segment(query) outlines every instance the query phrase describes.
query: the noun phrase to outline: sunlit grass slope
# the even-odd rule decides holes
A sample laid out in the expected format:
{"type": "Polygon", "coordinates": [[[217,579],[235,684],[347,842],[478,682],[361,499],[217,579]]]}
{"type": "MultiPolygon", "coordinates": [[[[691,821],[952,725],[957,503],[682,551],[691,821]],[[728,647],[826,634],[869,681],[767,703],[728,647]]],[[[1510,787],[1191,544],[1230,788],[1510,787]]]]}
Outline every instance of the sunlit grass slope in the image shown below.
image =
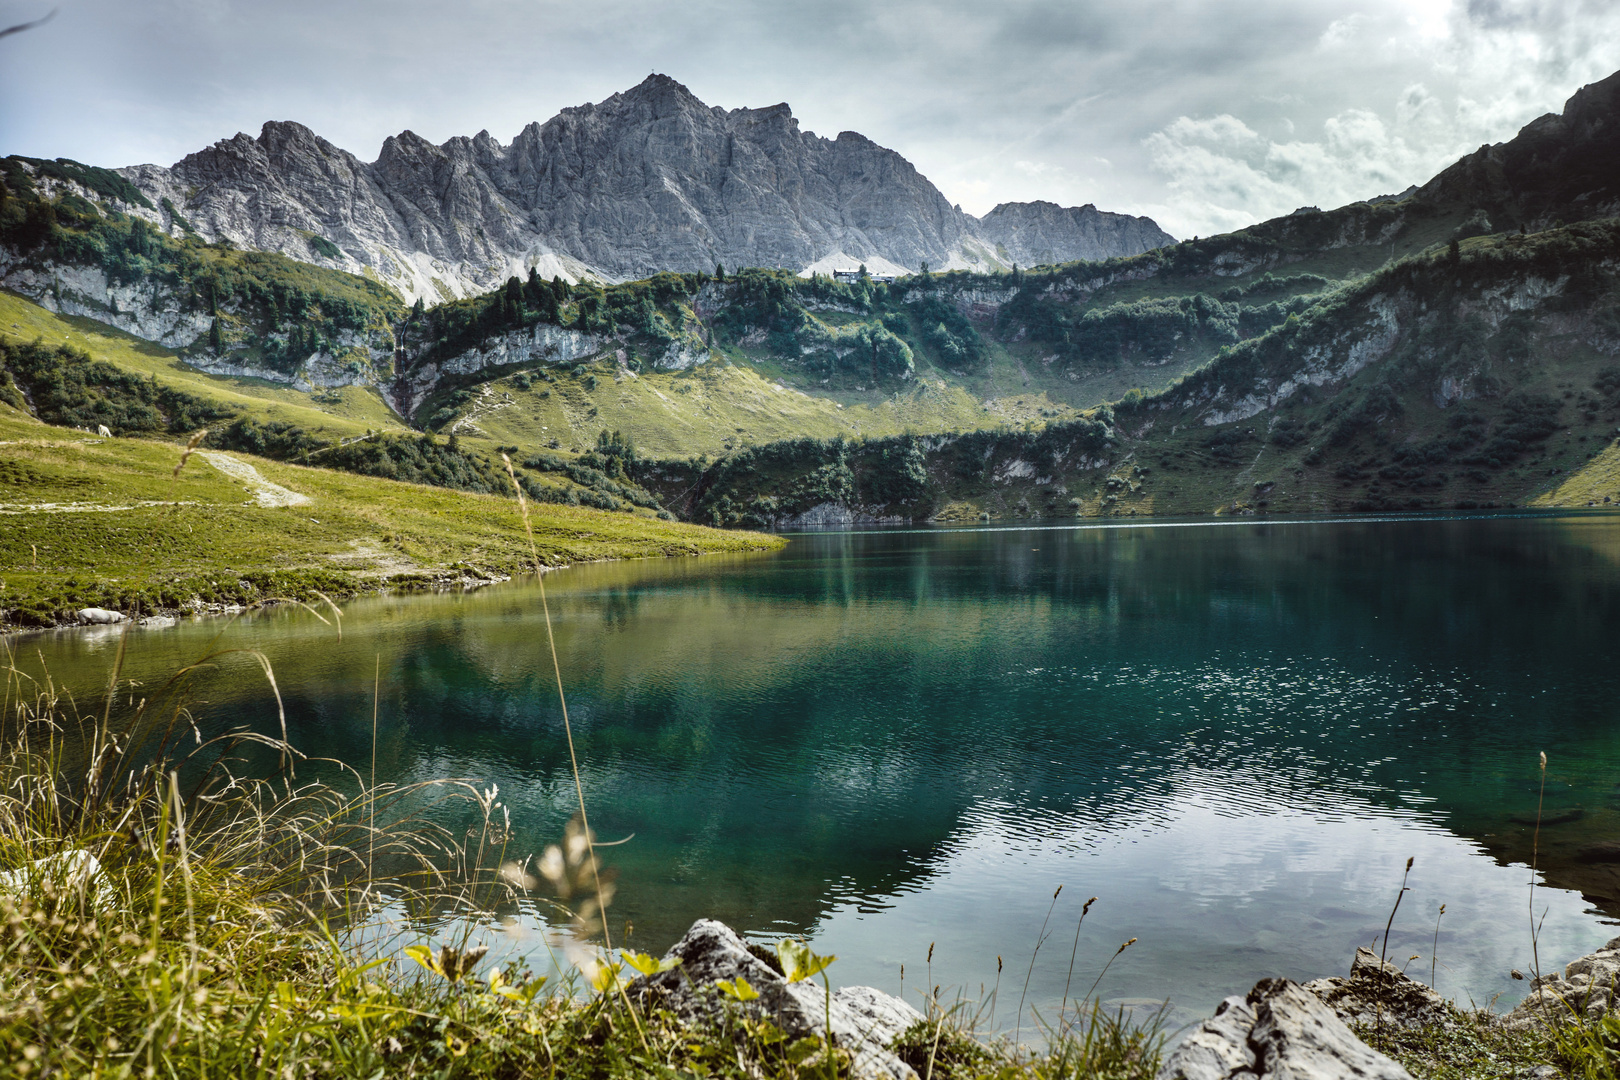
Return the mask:
{"type": "MultiPolygon", "coordinates": [[[[312,588],[352,595],[387,583],[417,585],[464,574],[480,578],[521,572],[529,556],[515,499],[397,482],[234,454],[198,453],[174,476],[182,447],[173,442],[137,439],[100,440],[69,429],[50,427],[0,405],[0,607],[11,625],[46,625],[79,606],[106,606],[128,611],[182,608],[191,602],[244,603],[280,595],[304,595],[312,588]],[[250,464],[260,477],[285,493],[228,474],[213,462],[250,464]],[[266,506],[265,501],[292,501],[286,492],[309,499],[296,505],[266,506]]],[[[776,547],[781,541],[753,534],[729,533],[638,515],[546,504],[530,507],[541,555],[549,564],[776,547]]]]}
{"type": "Polygon", "coordinates": [[[508,376],[489,383],[462,409],[460,420],[443,428],[465,438],[485,438],[493,444],[578,451],[591,446],[602,429],[623,431],[644,455],[656,457],[679,457],[721,453],[730,448],[801,437],[878,437],[903,433],[974,429],[1039,417],[1044,404],[1050,416],[1071,411],[1029,394],[1029,402],[998,400],[987,406],[965,388],[927,375],[896,389],[830,393],[800,389],[779,374],[740,356],[736,362],[716,361],[685,372],[631,372],[610,363],[587,364],[585,374],[556,370],[550,380],[508,376]]]}

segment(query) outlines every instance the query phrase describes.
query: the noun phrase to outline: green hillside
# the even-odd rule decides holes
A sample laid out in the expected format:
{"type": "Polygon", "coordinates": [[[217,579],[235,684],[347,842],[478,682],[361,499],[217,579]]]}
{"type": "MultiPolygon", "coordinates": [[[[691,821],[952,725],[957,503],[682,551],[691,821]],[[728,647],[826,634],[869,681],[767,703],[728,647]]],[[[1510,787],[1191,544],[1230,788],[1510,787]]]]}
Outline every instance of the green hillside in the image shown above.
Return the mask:
{"type": "MultiPolygon", "coordinates": [[[[0,406],[0,627],[52,625],[81,607],[100,606],[131,613],[189,613],[281,597],[312,600],[316,589],[335,598],[370,591],[483,581],[532,568],[516,500],[273,461],[245,454],[200,450],[175,474],[183,447],[157,438],[103,438],[41,423],[7,404],[0,406]]],[[[547,564],[770,548],[781,541],[752,534],[723,533],[640,514],[613,513],[582,507],[530,506],[540,556],[547,564]]]]}
{"type": "Polygon", "coordinates": [[[1615,445],[1620,404],[1620,222],[1611,218],[1534,233],[1479,237],[1414,256],[1318,297],[1275,328],[1222,349],[1215,358],[1156,394],[1132,393],[1079,419],[1026,430],[858,441],[802,440],[737,452],[711,465],[666,461],[645,464],[642,479],[681,515],[715,524],[775,524],[827,503],[842,504],[869,518],[994,518],[1463,509],[1516,505],[1601,505],[1620,498],[1620,454],[1615,445]]]}
{"type": "Polygon", "coordinates": [[[20,345],[35,341],[82,350],[121,369],[262,420],[291,423],[332,439],[365,434],[366,429],[403,432],[411,429],[389,409],[373,387],[347,386],[314,395],[259,378],[208,375],[187,364],[178,352],[141,339],[90,318],[57,315],[15,294],[0,291],[0,340],[20,345]]]}

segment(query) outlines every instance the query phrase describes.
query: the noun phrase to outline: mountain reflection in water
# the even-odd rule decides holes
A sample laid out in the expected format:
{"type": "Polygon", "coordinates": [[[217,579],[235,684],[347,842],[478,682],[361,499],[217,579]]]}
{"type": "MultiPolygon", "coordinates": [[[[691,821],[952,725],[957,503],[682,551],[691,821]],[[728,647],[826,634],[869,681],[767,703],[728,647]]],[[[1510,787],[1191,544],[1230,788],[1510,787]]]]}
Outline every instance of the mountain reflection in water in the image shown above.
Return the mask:
{"type": "MultiPolygon", "coordinates": [[[[757,932],[808,934],[842,956],[836,980],[897,988],[900,963],[920,978],[929,941],[939,941],[932,981],[971,989],[993,980],[997,956],[1025,965],[1054,887],[1066,884],[1054,921],[1066,938],[1086,897],[1099,897],[1081,940],[1082,989],[1122,939],[1141,938],[1111,971],[1103,991],[1203,1008],[1266,974],[1340,974],[1354,949],[1382,931],[1407,855],[1418,860],[1389,951],[1427,974],[1435,910],[1445,902],[1438,976],[1446,993],[1513,994],[1508,968],[1528,962],[1527,869],[1493,859],[1526,859],[1537,804],[1536,752],[1549,753],[1548,811],[1541,860],[1552,887],[1540,954],[1560,962],[1613,936],[1588,907],[1620,914],[1620,884],[1610,866],[1578,863],[1583,846],[1619,834],[1620,727],[1615,724],[1620,608],[1620,519],[1602,516],[827,533],[797,537],[783,553],[579,567],[550,576],[548,590],[593,824],[604,839],[635,836],[610,854],[621,875],[611,919],[633,922],[638,946],[660,951],[701,915],[757,932]]],[[[230,626],[224,640],[265,650],[276,666],[294,742],[310,754],[369,764],[372,664],[382,655],[379,777],[401,782],[460,775],[498,783],[525,853],[559,836],[575,801],[534,583],[521,582],[476,593],[359,601],[347,609],[342,640],[298,610],[264,613],[230,626]]],[[[198,713],[209,726],[275,719],[257,669],[243,662],[207,680],[198,713]]],[[[104,679],[112,641],[59,633],[35,638],[57,680],[91,688],[104,679]]],[[[152,680],[200,651],[218,623],[134,635],[130,674],[152,680]]],[[[1067,958],[1049,945],[1030,995],[1047,1007],[1061,996],[1067,958]]]]}

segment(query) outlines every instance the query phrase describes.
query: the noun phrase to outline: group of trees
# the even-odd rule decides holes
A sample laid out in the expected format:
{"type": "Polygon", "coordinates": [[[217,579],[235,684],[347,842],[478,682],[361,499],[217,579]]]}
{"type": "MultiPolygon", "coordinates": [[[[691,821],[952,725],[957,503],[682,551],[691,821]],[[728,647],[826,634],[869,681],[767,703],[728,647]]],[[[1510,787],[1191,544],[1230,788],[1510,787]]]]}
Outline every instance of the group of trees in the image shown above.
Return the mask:
{"type": "MultiPolygon", "coordinates": [[[[687,515],[694,521],[721,526],[765,527],[825,503],[882,508],[888,512],[919,516],[931,509],[931,489],[923,448],[913,435],[861,441],[807,438],[781,441],[740,450],[700,469],[696,492],[687,515]]],[[[661,463],[660,470],[668,470],[672,463],[661,463]]]]}
{"type": "Polygon", "coordinates": [[[463,449],[454,438],[442,443],[429,434],[378,433],[367,439],[339,445],[287,421],[259,421],[243,416],[208,438],[208,445],[283,460],[293,460],[364,475],[481,493],[511,494],[511,486],[504,472],[489,457],[463,449]]]}
{"type": "MultiPolygon", "coordinates": [[[[1201,292],[1190,295],[1121,301],[1076,311],[1074,306],[1025,290],[1004,307],[1000,317],[1004,325],[1014,323],[1026,327],[1030,336],[1051,346],[1065,362],[1094,370],[1107,370],[1128,362],[1162,363],[1181,353],[1212,352],[1277,327],[1320,301],[1318,292],[1293,293],[1257,306],[1240,303],[1245,291],[1231,287],[1219,299],[1201,292]]],[[[1261,295],[1316,285],[1323,280],[1303,274],[1276,289],[1256,289],[1261,295]]]]}
{"type": "Polygon", "coordinates": [[[103,424],[116,434],[141,433],[182,433],[235,416],[235,411],[219,404],[169,387],[153,378],[142,378],[72,347],[47,345],[40,341],[16,343],[0,338],[0,399],[26,412],[31,401],[33,414],[47,423],[90,429],[103,424]]]}
{"type": "Polygon", "coordinates": [[[547,501],[588,505],[603,509],[627,511],[640,507],[657,511],[661,517],[671,518],[653,494],[636,482],[635,473],[639,459],[632,441],[618,430],[602,430],[594,448],[572,460],[549,454],[540,454],[524,460],[523,467],[540,472],[566,475],[579,488],[567,488],[525,482],[525,490],[535,497],[547,501]]]}
{"type": "Polygon", "coordinates": [[[744,448],[712,462],[641,462],[638,472],[693,491],[684,514],[691,520],[721,526],[767,527],[829,502],[888,516],[924,517],[931,513],[950,489],[987,492],[994,462],[1016,458],[1033,464],[1040,472],[1052,474],[1108,459],[1119,446],[1115,432],[1108,420],[1098,417],[1051,424],[1037,430],[980,430],[941,437],[933,448],[914,434],[862,440],[800,438],[744,448]]]}

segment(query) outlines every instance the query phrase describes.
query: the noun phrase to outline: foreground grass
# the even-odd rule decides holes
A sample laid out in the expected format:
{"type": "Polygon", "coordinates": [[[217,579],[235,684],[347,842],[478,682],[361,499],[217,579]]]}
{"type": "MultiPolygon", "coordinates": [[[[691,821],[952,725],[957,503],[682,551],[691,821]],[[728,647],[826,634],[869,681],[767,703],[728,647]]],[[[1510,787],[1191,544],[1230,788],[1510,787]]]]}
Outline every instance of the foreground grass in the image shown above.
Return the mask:
{"type": "Polygon", "coordinates": [[[1355,1033],[1371,1046],[1400,1062],[1419,1080],[1515,1080],[1542,1065],[1552,1065],[1565,1075],[1586,1076],[1585,1072],[1572,1068],[1573,1060],[1547,1031],[1538,1029],[1522,1032],[1506,1032],[1490,1013],[1455,1010],[1443,1022],[1410,1028],[1389,1025],[1383,1028],[1357,1028],[1355,1033]]]}
{"type": "Polygon", "coordinates": [[[1452,1009],[1439,1021],[1415,1027],[1393,1025],[1356,1027],[1355,1032],[1369,1045],[1400,1062],[1417,1080],[1521,1080],[1551,1068],[1554,1076],[1583,1080],[1616,1080],[1620,1075],[1620,1015],[1611,1013],[1599,1019],[1591,1019],[1572,1009],[1565,1015],[1549,1017],[1549,1023],[1518,1031],[1503,1029],[1496,1016],[1486,1011],[1452,1009]]]}
{"type": "MultiPolygon", "coordinates": [[[[482,580],[532,569],[514,499],[404,483],[232,454],[267,481],[310,500],[295,506],[259,506],[262,486],[226,474],[199,453],[174,476],[182,447],[160,439],[99,439],[68,429],[49,427],[0,404],[0,617],[8,627],[50,625],[77,607],[100,606],[132,613],[181,610],[200,604],[250,604],[274,597],[306,597],[313,588],[337,596],[468,578],[482,580]]],[[[532,509],[539,554],[547,564],[768,549],[783,541],[756,534],[724,532],[646,516],[542,504],[532,509]]]]}

